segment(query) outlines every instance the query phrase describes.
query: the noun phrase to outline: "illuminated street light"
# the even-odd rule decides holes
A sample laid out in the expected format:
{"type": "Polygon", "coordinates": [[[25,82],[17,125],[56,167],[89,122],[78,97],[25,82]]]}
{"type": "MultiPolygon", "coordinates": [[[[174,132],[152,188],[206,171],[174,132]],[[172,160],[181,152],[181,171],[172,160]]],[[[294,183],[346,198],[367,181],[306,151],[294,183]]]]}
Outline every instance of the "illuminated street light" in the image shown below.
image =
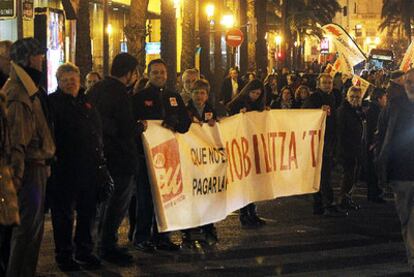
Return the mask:
{"type": "Polygon", "coordinates": [[[366,38],[366,43],[369,44],[371,44],[371,38],[369,37],[366,38]]]}
{"type": "Polygon", "coordinates": [[[110,37],[111,33],[112,35],[113,29],[111,24],[108,24],[106,30],[107,33],[110,37]]]}
{"type": "Polygon", "coordinates": [[[212,4],[208,4],[206,7],[206,13],[208,18],[212,18],[214,15],[215,10],[215,6],[212,4]]]}
{"type": "Polygon", "coordinates": [[[381,41],[380,37],[376,37],[374,41],[376,45],[380,44],[381,41]]]}
{"type": "Polygon", "coordinates": [[[221,24],[225,26],[227,28],[232,28],[235,24],[234,16],[231,14],[226,14],[228,15],[223,15],[221,22],[221,24]]]}
{"type": "Polygon", "coordinates": [[[280,45],[282,41],[282,37],[279,35],[278,35],[275,37],[275,41],[276,45],[280,45]]]}

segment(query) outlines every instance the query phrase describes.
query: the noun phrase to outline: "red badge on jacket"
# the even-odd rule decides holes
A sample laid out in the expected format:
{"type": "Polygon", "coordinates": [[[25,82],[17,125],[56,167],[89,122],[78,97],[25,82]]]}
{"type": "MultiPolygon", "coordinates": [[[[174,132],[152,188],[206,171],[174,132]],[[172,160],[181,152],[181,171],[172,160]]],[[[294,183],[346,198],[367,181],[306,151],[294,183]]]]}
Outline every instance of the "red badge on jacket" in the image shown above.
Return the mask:
{"type": "Polygon", "coordinates": [[[87,109],[91,109],[92,107],[93,106],[89,103],[87,102],[86,101],[85,106],[87,109]]]}
{"type": "Polygon", "coordinates": [[[145,107],[152,107],[153,105],[153,101],[151,100],[145,100],[144,103],[145,107]]]}

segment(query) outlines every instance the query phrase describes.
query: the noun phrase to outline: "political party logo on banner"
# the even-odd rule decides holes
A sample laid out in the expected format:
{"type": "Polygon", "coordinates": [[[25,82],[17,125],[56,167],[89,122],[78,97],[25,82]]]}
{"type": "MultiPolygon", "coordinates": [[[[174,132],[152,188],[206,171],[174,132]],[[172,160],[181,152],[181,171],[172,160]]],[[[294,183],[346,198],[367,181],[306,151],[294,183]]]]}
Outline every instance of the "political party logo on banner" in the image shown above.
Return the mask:
{"type": "Polygon", "coordinates": [[[179,147],[177,142],[175,139],[171,139],[155,147],[151,148],[152,158],[153,162],[153,166],[157,180],[159,180],[158,186],[160,190],[163,203],[166,203],[170,201],[179,197],[183,190],[183,183],[182,176],[180,159],[179,154],[179,147]]]}
{"type": "Polygon", "coordinates": [[[399,69],[405,72],[412,68],[414,57],[414,42],[411,42],[404,56],[399,69]]]}
{"type": "Polygon", "coordinates": [[[352,67],[366,60],[366,56],[365,55],[356,43],[344,29],[340,26],[336,24],[331,23],[323,26],[322,28],[325,32],[325,33],[331,37],[333,42],[336,47],[337,51],[341,54],[343,54],[344,58],[348,61],[351,66],[352,67]]]}

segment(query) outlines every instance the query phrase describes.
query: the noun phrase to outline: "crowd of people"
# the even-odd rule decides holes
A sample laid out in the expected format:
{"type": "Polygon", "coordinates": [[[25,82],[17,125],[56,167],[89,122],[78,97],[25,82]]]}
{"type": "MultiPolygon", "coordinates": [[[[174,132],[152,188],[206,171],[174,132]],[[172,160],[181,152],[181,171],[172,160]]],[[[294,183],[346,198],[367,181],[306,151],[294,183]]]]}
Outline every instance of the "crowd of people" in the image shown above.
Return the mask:
{"type": "MultiPolygon", "coordinates": [[[[150,184],[141,135],[147,129],[147,120],[162,120],[162,126],[175,132],[186,133],[191,124],[207,124],[213,127],[216,122],[234,114],[275,109],[323,109],[327,114],[321,175],[320,191],[314,195],[313,211],[316,216],[343,217],[351,210],[358,210],[360,205],[352,199],[352,192],[357,180],[367,181],[367,200],[377,203],[384,203],[381,186],[389,181],[396,190],[397,211],[400,217],[410,265],[414,266],[414,255],[412,207],[414,172],[413,127],[414,72],[374,70],[361,72],[361,76],[372,84],[366,92],[352,83],[352,76],[338,73],[334,76],[328,73],[309,70],[299,73],[284,68],[263,78],[251,72],[241,78],[236,68],[230,69],[220,91],[212,92],[208,81],[194,68],[185,70],[180,78],[179,93],[166,89],[167,65],[162,59],[154,59],[147,65],[147,76],[138,76],[136,69],[139,63],[131,54],[123,53],[114,56],[109,75],[102,78],[98,72],[89,72],[82,87],[80,69],[72,63],[61,64],[56,73],[58,87],[56,91],[48,95],[41,85],[45,49],[34,38],[24,38],[13,43],[0,41],[0,90],[7,98],[7,111],[1,114],[8,124],[0,125],[2,134],[7,130],[10,143],[1,144],[7,154],[4,159],[12,169],[14,186],[17,191],[20,221],[16,226],[0,225],[0,274],[8,276],[34,276],[43,234],[44,214],[50,208],[55,245],[55,260],[62,271],[80,270],[80,266],[92,268],[100,267],[102,260],[118,264],[129,264],[134,257],[118,244],[118,230],[124,218],[128,213],[130,226],[128,237],[135,248],[143,252],[166,251],[179,251],[182,246],[170,240],[170,233],[158,233],[150,184]],[[343,165],[343,173],[340,193],[336,200],[333,194],[331,173],[335,164],[343,165]]],[[[193,248],[200,244],[213,245],[219,240],[214,223],[203,226],[182,231],[183,244],[193,248]]],[[[256,205],[252,203],[240,210],[240,222],[243,227],[258,228],[267,222],[258,216],[256,205]]]]}

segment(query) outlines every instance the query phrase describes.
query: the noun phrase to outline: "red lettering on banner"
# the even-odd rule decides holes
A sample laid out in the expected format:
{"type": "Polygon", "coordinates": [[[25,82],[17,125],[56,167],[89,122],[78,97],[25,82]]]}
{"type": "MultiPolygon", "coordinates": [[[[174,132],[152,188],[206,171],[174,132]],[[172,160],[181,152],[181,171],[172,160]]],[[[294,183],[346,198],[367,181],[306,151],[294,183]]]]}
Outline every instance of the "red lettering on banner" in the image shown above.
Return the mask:
{"type": "Polygon", "coordinates": [[[286,132],[280,132],[279,131],[278,136],[282,138],[281,149],[281,154],[280,152],[281,157],[280,162],[280,171],[289,169],[287,165],[283,163],[284,157],[285,146],[286,136],[286,132]]]}
{"type": "Polygon", "coordinates": [[[317,133],[317,131],[315,130],[311,130],[310,129],[309,134],[311,137],[311,142],[310,142],[312,162],[312,167],[316,167],[316,163],[315,146],[315,137],[317,133]]]}
{"type": "Polygon", "coordinates": [[[265,136],[262,134],[261,133],[262,147],[263,145],[264,158],[265,162],[266,170],[267,173],[272,171],[272,168],[270,162],[270,158],[268,154],[268,150],[267,145],[265,140],[265,136]]]}
{"type": "MultiPolygon", "coordinates": [[[[276,172],[276,145],[275,141],[277,136],[277,133],[275,132],[270,132],[269,135],[272,141],[272,151],[268,151],[272,153],[271,157],[272,155],[273,164],[273,168],[276,172]]],[[[270,148],[270,145],[269,146],[270,148]]]]}
{"type": "Polygon", "coordinates": [[[332,26],[328,26],[326,27],[333,35],[334,33],[334,35],[339,37],[341,34],[341,32],[334,27],[332,26]]]}
{"type": "Polygon", "coordinates": [[[241,159],[241,151],[236,139],[233,139],[231,145],[231,153],[233,160],[233,165],[236,176],[239,180],[241,180],[243,175],[243,163],[241,159]],[[238,156],[239,157],[240,171],[238,169],[235,158],[235,148],[237,148],[238,156]]]}
{"type": "Polygon", "coordinates": [[[291,168],[292,163],[294,163],[297,170],[298,167],[296,153],[296,145],[295,132],[291,132],[291,135],[289,147],[289,171],[291,168]]]}
{"type": "Polygon", "coordinates": [[[253,147],[254,151],[255,161],[256,174],[261,174],[260,160],[260,156],[258,148],[258,142],[257,135],[253,135],[253,147]]]}
{"type": "Polygon", "coordinates": [[[234,182],[234,178],[232,168],[232,160],[230,156],[231,156],[229,145],[228,141],[227,143],[226,141],[226,150],[228,157],[227,162],[228,160],[228,169],[230,173],[231,181],[232,182],[234,182]]]}
{"type": "Polygon", "coordinates": [[[251,167],[251,161],[248,155],[248,152],[249,148],[248,141],[246,138],[242,137],[241,138],[242,152],[242,156],[244,172],[244,176],[246,176],[250,173],[251,167]]]}

